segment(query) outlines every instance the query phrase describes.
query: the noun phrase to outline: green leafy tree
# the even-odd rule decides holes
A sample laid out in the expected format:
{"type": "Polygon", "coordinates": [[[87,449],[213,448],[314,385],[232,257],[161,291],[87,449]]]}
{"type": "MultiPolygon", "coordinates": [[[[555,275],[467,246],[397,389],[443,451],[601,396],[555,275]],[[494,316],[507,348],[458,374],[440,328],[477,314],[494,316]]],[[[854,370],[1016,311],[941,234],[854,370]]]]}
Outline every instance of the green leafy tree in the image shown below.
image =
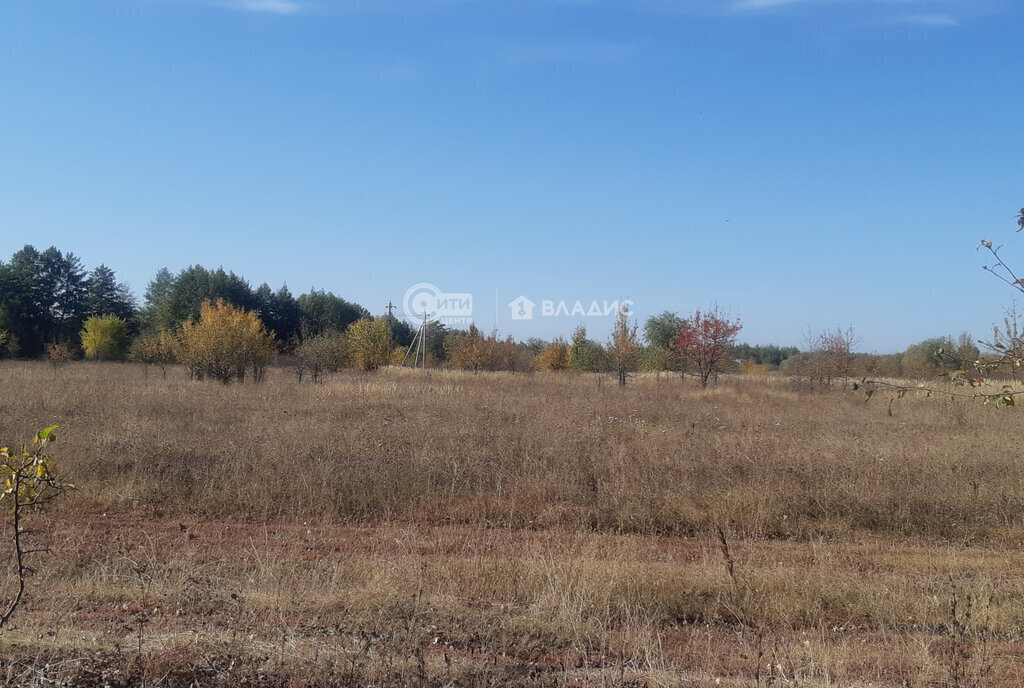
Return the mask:
{"type": "Polygon", "coordinates": [[[49,317],[48,311],[45,306],[41,286],[35,278],[40,270],[38,251],[31,246],[26,246],[14,254],[9,262],[0,264],[0,302],[6,313],[5,329],[11,337],[18,339],[25,354],[29,356],[35,356],[41,353],[46,342],[49,317]]]}
{"type": "Polygon", "coordinates": [[[672,370],[683,372],[683,363],[674,347],[675,336],[683,323],[683,319],[674,312],[665,311],[658,315],[649,317],[644,325],[644,336],[647,346],[641,355],[640,366],[645,370],[659,371],[664,370],[672,370]]]}
{"type": "Polygon", "coordinates": [[[980,353],[977,347],[973,345],[970,336],[964,333],[957,343],[951,336],[929,338],[907,348],[902,358],[901,366],[903,374],[908,377],[919,378],[945,377],[950,370],[968,366],[973,367],[974,362],[978,360],[980,353]]]}
{"type": "Polygon", "coordinates": [[[48,344],[59,342],[64,344],[77,343],[79,332],[84,321],[85,272],[79,260],[72,254],[63,254],[53,246],[41,253],[31,246],[27,245],[14,254],[9,262],[0,264],[0,304],[6,309],[8,320],[6,331],[11,338],[17,341],[23,354],[31,357],[43,354],[48,344]]]}
{"type": "Polygon", "coordinates": [[[399,326],[393,326],[392,330],[393,334],[397,331],[402,338],[396,341],[401,349],[401,355],[395,363],[399,365],[410,364],[415,360],[417,367],[424,360],[419,357],[425,355],[425,364],[428,368],[443,365],[449,365],[449,349],[455,339],[466,335],[467,331],[449,329],[441,322],[427,322],[425,327],[420,324],[415,328],[402,321],[399,326]],[[419,340],[415,341],[415,347],[413,339],[422,336],[426,346],[421,351],[419,340]]]}
{"type": "Polygon", "coordinates": [[[676,334],[683,323],[683,319],[674,312],[665,311],[658,315],[649,317],[644,325],[644,339],[649,346],[664,350],[672,349],[676,334]]]}
{"type": "Polygon", "coordinates": [[[742,343],[733,346],[729,357],[741,361],[752,361],[758,365],[766,365],[778,367],[787,359],[800,353],[798,347],[783,347],[775,345],[753,345],[742,343]]]}
{"type": "Polygon", "coordinates": [[[248,282],[232,272],[226,272],[222,267],[212,271],[200,266],[190,266],[179,273],[175,278],[167,299],[158,310],[158,328],[176,332],[186,321],[199,319],[202,306],[207,301],[215,303],[219,300],[247,311],[254,311],[258,305],[254,294],[248,282]]]}
{"type": "Polygon", "coordinates": [[[320,290],[313,290],[298,297],[297,304],[299,309],[301,334],[302,338],[311,337],[328,332],[343,332],[352,324],[359,320],[371,318],[369,311],[357,304],[351,303],[331,293],[320,290]]]}
{"type": "Polygon", "coordinates": [[[672,349],[661,349],[657,347],[648,345],[641,348],[638,364],[639,370],[647,372],[657,372],[671,370],[677,357],[672,349]]]}
{"type": "Polygon", "coordinates": [[[300,332],[301,315],[297,301],[285,284],[276,291],[272,291],[267,283],[263,283],[257,289],[254,295],[256,302],[257,313],[268,329],[274,334],[280,345],[284,346],[298,339],[300,332]]]}
{"type": "Polygon", "coordinates": [[[95,360],[124,360],[131,342],[131,336],[127,322],[123,318],[110,314],[111,315],[92,316],[85,321],[83,329],[80,334],[82,348],[87,358],[95,360]]]}
{"type": "Polygon", "coordinates": [[[86,272],[81,261],[71,253],[64,254],[53,246],[40,254],[41,270],[40,279],[44,286],[52,329],[49,340],[67,343],[76,342],[86,315],[86,272]]]}
{"type": "Polygon", "coordinates": [[[393,315],[385,316],[391,330],[391,338],[395,346],[404,348],[410,346],[417,332],[406,322],[397,318],[393,315]]]}
{"type": "Polygon", "coordinates": [[[525,342],[520,342],[519,346],[528,351],[534,356],[541,354],[552,342],[547,341],[537,337],[529,337],[525,342]]]}
{"type": "Polygon", "coordinates": [[[158,330],[161,322],[165,322],[171,319],[168,314],[161,315],[161,311],[169,308],[168,304],[175,282],[175,277],[167,267],[163,267],[158,270],[155,277],[148,284],[144,296],[144,301],[140,316],[144,330],[152,332],[158,330]]]}
{"type": "Polygon", "coordinates": [[[426,342],[427,360],[427,365],[431,366],[439,364],[443,364],[447,362],[447,350],[445,344],[452,331],[447,328],[443,323],[435,322],[427,324],[425,338],[426,342]]]}
{"type": "Polygon", "coordinates": [[[576,372],[602,372],[606,369],[605,352],[600,344],[588,338],[585,326],[580,325],[573,331],[571,344],[569,350],[569,368],[576,372]]]}
{"type": "Polygon", "coordinates": [[[115,271],[102,264],[90,272],[86,280],[86,289],[84,303],[85,314],[89,316],[106,315],[114,315],[129,323],[133,322],[137,314],[134,300],[127,285],[117,282],[115,271]]]}

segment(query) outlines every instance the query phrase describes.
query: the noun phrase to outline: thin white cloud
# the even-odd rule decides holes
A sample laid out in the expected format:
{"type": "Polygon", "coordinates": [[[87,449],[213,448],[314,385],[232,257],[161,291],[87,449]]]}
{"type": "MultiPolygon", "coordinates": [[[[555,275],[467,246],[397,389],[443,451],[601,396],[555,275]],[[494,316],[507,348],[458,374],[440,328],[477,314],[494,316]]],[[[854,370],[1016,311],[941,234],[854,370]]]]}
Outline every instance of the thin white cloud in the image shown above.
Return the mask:
{"type": "Polygon", "coordinates": [[[849,9],[860,9],[870,14],[872,7],[876,8],[876,13],[886,6],[890,7],[901,5],[905,7],[916,6],[920,11],[916,13],[881,19],[886,23],[898,23],[937,27],[957,26],[960,22],[951,13],[928,10],[950,9],[957,8],[962,10],[965,6],[961,0],[735,0],[732,9],[737,12],[750,12],[778,10],[799,6],[816,6],[820,8],[826,6],[849,9]]]}
{"type": "Polygon", "coordinates": [[[779,7],[807,2],[810,0],[742,0],[735,5],[738,10],[765,9],[779,7]]]}
{"type": "Polygon", "coordinates": [[[916,15],[910,15],[901,20],[905,23],[927,26],[954,26],[958,25],[957,20],[946,14],[918,14],[916,15]]]}
{"type": "Polygon", "coordinates": [[[293,0],[236,0],[228,6],[243,11],[259,13],[284,14],[293,14],[301,11],[301,6],[293,0]]]}

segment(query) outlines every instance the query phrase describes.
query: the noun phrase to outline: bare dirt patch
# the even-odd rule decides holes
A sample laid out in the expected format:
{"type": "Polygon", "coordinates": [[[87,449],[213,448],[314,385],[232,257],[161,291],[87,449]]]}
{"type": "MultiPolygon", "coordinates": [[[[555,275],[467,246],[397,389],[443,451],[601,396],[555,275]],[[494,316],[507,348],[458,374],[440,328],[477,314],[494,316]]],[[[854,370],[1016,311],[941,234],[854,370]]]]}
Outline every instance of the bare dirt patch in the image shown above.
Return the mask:
{"type": "Polygon", "coordinates": [[[907,398],[892,415],[849,394],[803,394],[782,381],[736,377],[706,392],[673,378],[637,378],[625,389],[577,376],[345,374],[324,385],[299,385],[279,370],[263,385],[225,386],[150,375],[118,365],[68,365],[56,371],[26,363],[0,365],[0,433],[7,442],[53,422],[62,426],[53,454],[81,490],[57,509],[37,519],[38,541],[55,553],[37,556],[28,599],[0,641],[0,668],[10,683],[32,685],[585,685],[1022,686],[1024,478],[1015,441],[1021,416],[979,408],[959,409],[954,423],[943,400],[907,398]],[[730,574],[717,528],[727,537],[730,574]]]}

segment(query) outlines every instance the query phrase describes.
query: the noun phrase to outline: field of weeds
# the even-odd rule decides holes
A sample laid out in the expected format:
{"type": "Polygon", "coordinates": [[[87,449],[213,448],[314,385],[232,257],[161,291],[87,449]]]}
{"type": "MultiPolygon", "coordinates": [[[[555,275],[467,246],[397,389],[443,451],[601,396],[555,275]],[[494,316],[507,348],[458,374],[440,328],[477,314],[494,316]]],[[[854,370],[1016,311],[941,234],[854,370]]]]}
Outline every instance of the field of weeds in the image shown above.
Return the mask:
{"type": "Polygon", "coordinates": [[[1022,412],[940,397],[908,396],[891,407],[880,391],[870,403],[854,391],[812,392],[783,378],[729,377],[708,391],[669,375],[634,378],[626,388],[593,376],[469,374],[399,370],[337,374],[324,385],[298,384],[286,370],[272,370],[266,383],[226,386],[119,364],[4,363],[0,365],[0,442],[15,445],[46,425],[61,425],[52,455],[79,489],[55,509],[33,517],[38,547],[27,598],[0,639],[0,673],[9,683],[45,685],[305,686],[340,685],[1021,686],[1024,682],[1024,568],[1024,466],[1021,459],[1022,412]]]}

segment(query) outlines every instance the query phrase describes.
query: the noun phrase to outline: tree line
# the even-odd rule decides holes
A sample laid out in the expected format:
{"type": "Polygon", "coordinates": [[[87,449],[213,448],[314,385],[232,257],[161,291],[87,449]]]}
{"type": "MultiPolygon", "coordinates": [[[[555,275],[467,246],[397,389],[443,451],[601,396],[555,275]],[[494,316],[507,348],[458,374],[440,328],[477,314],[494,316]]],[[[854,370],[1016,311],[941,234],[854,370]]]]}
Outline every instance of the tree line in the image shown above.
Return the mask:
{"type": "MultiPolygon", "coordinates": [[[[162,267],[147,285],[141,305],[105,264],[88,271],[78,257],[51,247],[41,252],[27,245],[0,264],[0,357],[129,359],[162,367],[181,362],[192,376],[228,381],[249,376],[258,380],[274,357],[283,357],[302,379],[318,380],[343,367],[375,368],[402,363],[416,332],[405,322],[389,315],[373,316],[367,308],[327,291],[314,289],[295,297],[285,284],[275,290],[265,282],[256,287],[234,272],[193,265],[174,273],[162,267]],[[216,351],[234,352],[239,359],[231,363],[216,362],[216,351]]],[[[742,325],[715,306],[684,316],[668,311],[648,318],[641,329],[622,314],[606,343],[593,339],[581,325],[568,338],[520,340],[476,328],[454,329],[431,322],[424,338],[427,365],[474,371],[538,371],[615,372],[623,385],[631,372],[664,371],[695,375],[704,386],[727,370],[761,374],[778,370],[807,378],[823,386],[860,374],[927,377],[948,370],[951,360],[976,361],[979,352],[968,336],[933,338],[912,346],[901,354],[870,356],[853,352],[856,341],[851,329],[808,334],[804,350],[792,346],[752,345],[735,341],[742,325]]]]}
{"type": "MultiPolygon", "coordinates": [[[[198,321],[203,304],[220,300],[256,314],[272,334],[279,351],[293,348],[304,338],[331,331],[343,331],[349,324],[371,316],[367,309],[324,290],[312,290],[295,298],[285,284],[274,291],[266,282],[254,289],[247,280],[222,268],[212,269],[192,265],[175,274],[163,267],[148,284],[141,304],[137,303],[127,286],[117,280],[115,272],[104,264],[88,271],[78,257],[51,247],[42,252],[28,245],[0,263],[0,330],[3,334],[2,353],[29,358],[43,356],[50,344],[64,344],[81,353],[80,333],[90,317],[113,316],[123,320],[131,337],[160,331],[179,332],[187,321],[198,321]]],[[[412,331],[406,324],[395,321],[396,339],[411,339],[412,331]]]]}
{"type": "Polygon", "coordinates": [[[103,264],[88,272],[79,259],[71,253],[66,254],[53,247],[40,252],[30,245],[13,254],[9,261],[0,263],[0,354],[36,357],[43,354],[47,345],[76,342],[85,320],[90,316],[111,314],[133,322],[137,315],[134,300],[128,288],[117,281],[114,271],[103,264]]]}

